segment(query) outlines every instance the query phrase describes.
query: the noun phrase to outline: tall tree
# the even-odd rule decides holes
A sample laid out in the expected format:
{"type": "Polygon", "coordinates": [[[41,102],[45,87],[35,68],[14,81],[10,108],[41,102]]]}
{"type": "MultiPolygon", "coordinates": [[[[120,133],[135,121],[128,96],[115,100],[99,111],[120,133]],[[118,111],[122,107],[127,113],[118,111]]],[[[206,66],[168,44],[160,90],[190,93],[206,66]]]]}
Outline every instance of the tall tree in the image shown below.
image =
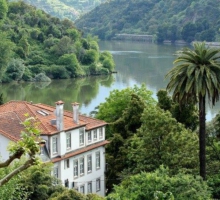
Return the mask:
{"type": "Polygon", "coordinates": [[[167,88],[168,92],[173,90],[173,99],[177,101],[182,105],[184,103],[193,101],[199,103],[199,150],[200,170],[200,174],[205,181],[206,177],[206,128],[205,124],[206,120],[205,116],[206,114],[205,103],[206,95],[213,106],[219,100],[220,88],[220,66],[219,55],[220,49],[208,47],[204,43],[196,42],[193,49],[186,48],[181,51],[177,52],[178,57],[174,62],[175,66],[167,73],[166,78],[170,78],[167,88]]]}

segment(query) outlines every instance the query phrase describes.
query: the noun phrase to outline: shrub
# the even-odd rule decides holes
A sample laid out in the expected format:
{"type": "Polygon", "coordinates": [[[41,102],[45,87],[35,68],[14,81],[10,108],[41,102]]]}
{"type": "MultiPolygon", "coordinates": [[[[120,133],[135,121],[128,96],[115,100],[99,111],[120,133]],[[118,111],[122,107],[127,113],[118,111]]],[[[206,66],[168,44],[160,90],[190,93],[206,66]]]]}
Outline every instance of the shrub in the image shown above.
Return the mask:
{"type": "Polygon", "coordinates": [[[6,71],[6,76],[7,76],[11,79],[17,81],[21,80],[22,77],[25,70],[25,67],[22,60],[18,59],[13,59],[8,65],[6,71]]]}
{"type": "Polygon", "coordinates": [[[201,200],[205,199],[207,200],[211,198],[211,194],[206,182],[200,177],[195,177],[191,175],[180,173],[174,176],[169,176],[169,170],[162,166],[154,172],[150,173],[143,172],[139,174],[130,177],[126,179],[118,186],[114,186],[114,191],[112,194],[108,195],[107,200],[114,200],[118,199],[125,200],[139,200],[154,199],[155,194],[161,193],[168,194],[172,194],[176,200],[184,200],[188,199],[193,200],[201,200]]]}
{"type": "Polygon", "coordinates": [[[47,68],[46,74],[50,77],[54,79],[64,79],[69,78],[68,72],[67,71],[65,67],[64,66],[56,65],[52,65],[48,70],[47,68]]]}
{"type": "Polygon", "coordinates": [[[106,68],[111,72],[113,72],[115,64],[114,64],[113,60],[109,59],[110,58],[105,58],[102,64],[103,64],[103,67],[106,68]]]}
{"type": "Polygon", "coordinates": [[[97,61],[98,59],[98,52],[93,49],[89,49],[91,50],[86,50],[86,51],[82,60],[82,63],[86,65],[89,65],[97,61]]]}
{"type": "Polygon", "coordinates": [[[49,82],[52,80],[43,73],[38,73],[40,74],[37,74],[33,80],[33,81],[38,82],[49,82]]]}

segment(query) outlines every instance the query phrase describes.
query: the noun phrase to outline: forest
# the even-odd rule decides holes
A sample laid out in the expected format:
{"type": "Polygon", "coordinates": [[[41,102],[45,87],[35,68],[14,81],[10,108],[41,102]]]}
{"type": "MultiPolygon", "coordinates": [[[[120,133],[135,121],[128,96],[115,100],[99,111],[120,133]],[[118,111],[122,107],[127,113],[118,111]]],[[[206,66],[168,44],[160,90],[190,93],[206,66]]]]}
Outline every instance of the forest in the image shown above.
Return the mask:
{"type": "Polygon", "coordinates": [[[105,2],[105,0],[58,0],[37,0],[39,1],[31,0],[25,0],[23,1],[38,8],[39,9],[44,10],[44,11],[52,16],[62,19],[66,18],[73,21],[75,20],[85,13],[88,12],[93,9],[97,6],[101,4],[103,2],[105,2]]]}
{"type": "Polygon", "coordinates": [[[89,35],[84,39],[82,32],[77,29],[74,25],[73,22],[67,19],[61,20],[31,6],[22,1],[14,2],[6,2],[5,0],[1,0],[0,3],[3,5],[0,10],[0,35],[1,41],[0,54],[2,55],[0,61],[0,78],[1,82],[22,81],[50,81],[50,79],[62,79],[87,76],[93,75],[108,74],[114,72],[114,62],[112,56],[109,52],[99,52],[98,38],[89,35]]]}
{"type": "Polygon", "coordinates": [[[154,35],[154,42],[162,42],[166,40],[173,42],[177,40],[183,40],[190,43],[195,40],[200,41],[219,41],[220,18],[218,14],[220,11],[219,1],[215,0],[206,0],[208,1],[200,0],[197,1],[183,0],[178,1],[174,0],[118,0],[112,0],[102,4],[84,15],[75,21],[76,26],[82,30],[86,34],[91,33],[92,35],[96,35],[101,39],[113,39],[115,35],[120,33],[133,34],[141,34],[154,35]]]}

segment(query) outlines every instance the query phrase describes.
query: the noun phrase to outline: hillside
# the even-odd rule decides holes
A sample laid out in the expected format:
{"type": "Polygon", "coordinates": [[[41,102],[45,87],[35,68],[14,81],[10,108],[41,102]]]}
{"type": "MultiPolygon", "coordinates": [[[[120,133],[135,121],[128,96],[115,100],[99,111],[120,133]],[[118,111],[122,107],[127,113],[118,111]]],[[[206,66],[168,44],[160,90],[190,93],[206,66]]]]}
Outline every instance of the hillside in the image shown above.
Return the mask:
{"type": "Polygon", "coordinates": [[[57,17],[61,19],[67,18],[74,21],[76,19],[81,15],[93,9],[97,6],[101,4],[103,2],[105,2],[105,0],[36,0],[22,0],[25,2],[36,7],[36,8],[44,10],[47,13],[53,16],[57,17]]]}
{"type": "Polygon", "coordinates": [[[100,53],[97,38],[89,36],[87,38],[83,38],[82,33],[74,27],[73,22],[67,19],[63,20],[53,17],[41,10],[38,10],[34,7],[26,4],[23,1],[6,3],[6,0],[1,0],[3,3],[3,9],[0,9],[0,39],[1,43],[0,48],[0,82],[21,81],[49,81],[49,79],[63,79],[93,75],[108,74],[114,70],[114,62],[110,53],[106,52],[100,53]]]}
{"type": "Polygon", "coordinates": [[[90,33],[97,36],[101,39],[111,39],[118,33],[141,34],[145,34],[154,35],[155,40],[161,42],[165,40],[169,40],[173,41],[182,39],[188,42],[195,40],[218,41],[220,36],[219,34],[220,22],[220,5],[218,0],[198,0],[194,1],[188,0],[117,0],[112,0],[102,4],[83,16],[75,22],[76,26],[85,33],[90,33]]]}

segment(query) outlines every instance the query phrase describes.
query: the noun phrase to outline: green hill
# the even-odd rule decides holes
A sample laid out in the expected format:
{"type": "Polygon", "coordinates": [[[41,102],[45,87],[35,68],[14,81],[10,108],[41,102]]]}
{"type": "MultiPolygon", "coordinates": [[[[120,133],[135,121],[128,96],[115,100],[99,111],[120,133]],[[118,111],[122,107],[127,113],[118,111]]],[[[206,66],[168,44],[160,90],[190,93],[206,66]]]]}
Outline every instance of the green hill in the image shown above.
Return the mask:
{"type": "Polygon", "coordinates": [[[4,5],[0,9],[0,56],[0,81],[4,82],[17,81],[49,81],[49,78],[54,79],[61,79],[92,75],[107,74],[111,73],[114,69],[114,62],[110,53],[106,52],[100,53],[97,38],[89,36],[87,38],[83,38],[81,32],[75,28],[73,22],[67,19],[61,20],[58,18],[53,17],[41,10],[37,10],[32,6],[28,5],[22,1],[16,2],[9,2],[7,6],[6,0],[0,0],[0,4],[4,5]]]}
{"type": "Polygon", "coordinates": [[[218,0],[198,0],[194,1],[190,0],[112,0],[102,4],[83,16],[75,22],[76,26],[84,32],[96,35],[101,39],[111,39],[117,34],[121,33],[134,34],[145,34],[154,35],[154,38],[159,42],[166,40],[176,41],[177,40],[184,40],[188,42],[195,40],[219,41],[220,15],[220,5],[218,0]]]}
{"type": "Polygon", "coordinates": [[[43,10],[47,13],[53,16],[57,17],[61,19],[67,18],[74,21],[77,18],[81,15],[93,9],[97,6],[99,5],[106,0],[25,0],[23,1],[38,8],[43,10]]]}

